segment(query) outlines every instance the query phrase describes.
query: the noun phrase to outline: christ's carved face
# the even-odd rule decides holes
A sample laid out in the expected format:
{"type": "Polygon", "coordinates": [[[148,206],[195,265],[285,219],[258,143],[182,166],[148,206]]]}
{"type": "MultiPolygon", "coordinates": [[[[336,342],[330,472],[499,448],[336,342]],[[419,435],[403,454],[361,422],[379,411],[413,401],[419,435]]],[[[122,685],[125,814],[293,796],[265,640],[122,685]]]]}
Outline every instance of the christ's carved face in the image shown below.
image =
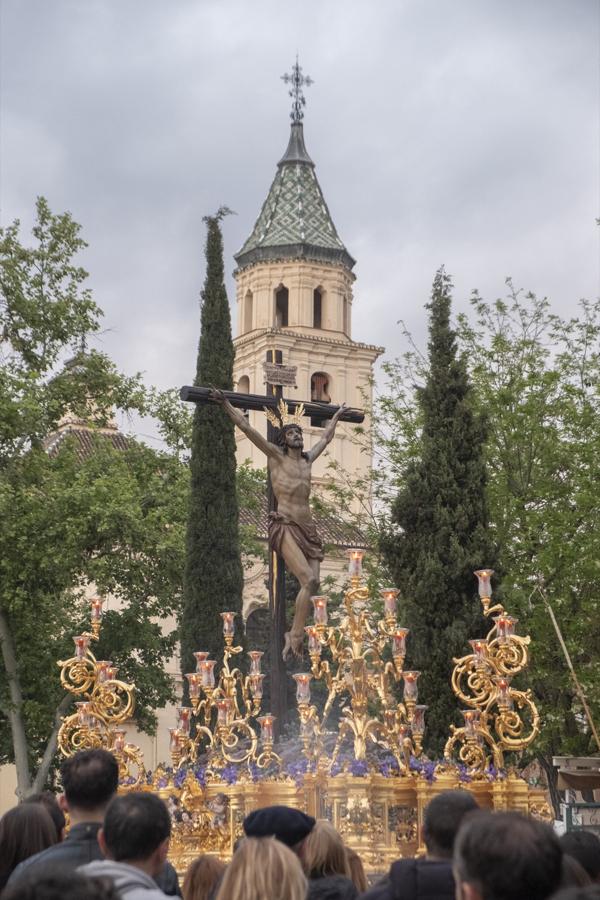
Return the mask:
{"type": "Polygon", "coordinates": [[[303,435],[302,430],[299,426],[293,425],[285,429],[285,443],[287,447],[294,449],[298,449],[302,450],[303,446],[303,435]]]}

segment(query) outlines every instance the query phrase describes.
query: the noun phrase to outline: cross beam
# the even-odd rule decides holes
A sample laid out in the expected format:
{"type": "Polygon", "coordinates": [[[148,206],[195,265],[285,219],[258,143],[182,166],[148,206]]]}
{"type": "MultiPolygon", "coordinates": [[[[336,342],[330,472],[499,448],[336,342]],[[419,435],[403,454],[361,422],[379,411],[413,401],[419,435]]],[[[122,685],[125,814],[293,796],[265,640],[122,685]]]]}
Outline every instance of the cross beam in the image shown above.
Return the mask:
{"type": "MultiPolygon", "coordinates": [[[[224,395],[233,407],[249,410],[262,410],[266,407],[276,409],[279,399],[272,395],[258,395],[227,391],[222,391],[224,395]]],[[[285,400],[291,413],[303,403],[305,416],[323,420],[332,418],[339,408],[337,405],[307,401],[285,400]]],[[[202,404],[211,403],[218,403],[211,398],[211,389],[205,387],[183,386],[180,391],[180,400],[202,404]]],[[[362,423],[366,417],[363,410],[349,408],[340,416],[340,421],[358,424],[362,423]]]]}

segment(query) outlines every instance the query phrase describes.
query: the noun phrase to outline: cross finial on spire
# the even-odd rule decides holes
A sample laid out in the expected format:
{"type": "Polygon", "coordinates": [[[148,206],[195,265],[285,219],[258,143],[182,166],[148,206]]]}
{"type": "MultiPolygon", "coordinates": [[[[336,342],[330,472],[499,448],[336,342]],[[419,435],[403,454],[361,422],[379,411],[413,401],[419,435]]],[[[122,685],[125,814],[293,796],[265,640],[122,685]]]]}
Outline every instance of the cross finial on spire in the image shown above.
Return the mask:
{"type": "Polygon", "coordinates": [[[287,84],[291,84],[291,88],[288,95],[293,99],[292,109],[290,116],[293,123],[300,123],[303,118],[303,108],[306,102],[302,90],[303,86],[309,86],[314,83],[313,79],[309,76],[302,75],[302,67],[299,66],[298,59],[296,55],[296,62],[292,69],[292,74],[285,74],[281,76],[282,80],[287,84]]]}

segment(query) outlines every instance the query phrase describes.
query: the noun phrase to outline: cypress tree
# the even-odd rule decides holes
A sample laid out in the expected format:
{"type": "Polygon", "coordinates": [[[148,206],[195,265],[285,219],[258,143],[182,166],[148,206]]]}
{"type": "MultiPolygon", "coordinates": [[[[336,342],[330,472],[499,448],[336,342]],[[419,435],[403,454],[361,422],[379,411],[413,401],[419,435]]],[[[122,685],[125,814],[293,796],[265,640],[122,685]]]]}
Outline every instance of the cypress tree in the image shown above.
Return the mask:
{"type": "Polygon", "coordinates": [[[408,468],[404,485],[393,503],[392,520],[396,527],[383,542],[382,550],[401,594],[402,624],[409,628],[406,668],[421,670],[419,701],[428,705],[425,749],[432,754],[441,755],[452,722],[459,722],[459,704],[451,690],[452,657],[464,655],[469,649],[467,640],[481,635],[484,627],[476,598],[475,569],[494,564],[488,526],[485,464],[483,450],[486,433],[484,417],[475,410],[465,362],[457,353],[456,336],[450,325],[451,280],[441,268],[434,279],[429,311],[428,371],[424,386],[418,390],[422,427],[420,455],[408,468]]]}
{"type": "MultiPolygon", "coordinates": [[[[241,614],[242,605],[243,577],[239,546],[234,425],[220,406],[197,404],[194,415],[190,466],[191,487],[187,534],[183,606],[180,628],[182,673],[195,671],[194,650],[208,651],[211,659],[221,660],[223,647],[221,611],[233,610],[241,614]]],[[[223,249],[220,221],[228,211],[221,208],[216,215],[204,218],[207,226],[205,283],[201,295],[201,327],[195,384],[232,391],[234,351],[231,332],[230,311],[224,282],[223,249]]],[[[241,630],[241,615],[237,619],[237,632],[241,630]]]]}

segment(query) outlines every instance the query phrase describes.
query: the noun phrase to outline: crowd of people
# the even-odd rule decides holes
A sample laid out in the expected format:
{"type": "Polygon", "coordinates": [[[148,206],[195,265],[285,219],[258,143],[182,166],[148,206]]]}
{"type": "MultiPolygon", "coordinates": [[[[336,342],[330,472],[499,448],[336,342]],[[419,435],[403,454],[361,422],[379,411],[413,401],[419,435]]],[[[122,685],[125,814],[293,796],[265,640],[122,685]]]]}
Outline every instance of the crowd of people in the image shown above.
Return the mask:
{"type": "Polygon", "coordinates": [[[131,792],[117,796],[118,768],[113,755],[100,749],[83,751],[64,761],[61,767],[63,793],[58,799],[51,793],[33,795],[0,818],[0,900],[158,900],[167,896],[183,896],[184,900],[356,900],[546,900],[600,900],[600,839],[592,832],[577,830],[558,837],[549,825],[515,812],[492,812],[479,809],[471,793],[458,789],[437,794],[425,809],[422,834],[426,850],[424,857],[398,859],[383,878],[369,887],[360,857],[344,845],[341,835],[326,821],[317,820],[292,807],[272,806],[252,811],[243,822],[244,836],[238,840],[231,862],[227,865],[213,855],[201,854],[188,868],[180,890],[177,874],[167,859],[172,822],[164,801],[150,792],[131,792]]]}

